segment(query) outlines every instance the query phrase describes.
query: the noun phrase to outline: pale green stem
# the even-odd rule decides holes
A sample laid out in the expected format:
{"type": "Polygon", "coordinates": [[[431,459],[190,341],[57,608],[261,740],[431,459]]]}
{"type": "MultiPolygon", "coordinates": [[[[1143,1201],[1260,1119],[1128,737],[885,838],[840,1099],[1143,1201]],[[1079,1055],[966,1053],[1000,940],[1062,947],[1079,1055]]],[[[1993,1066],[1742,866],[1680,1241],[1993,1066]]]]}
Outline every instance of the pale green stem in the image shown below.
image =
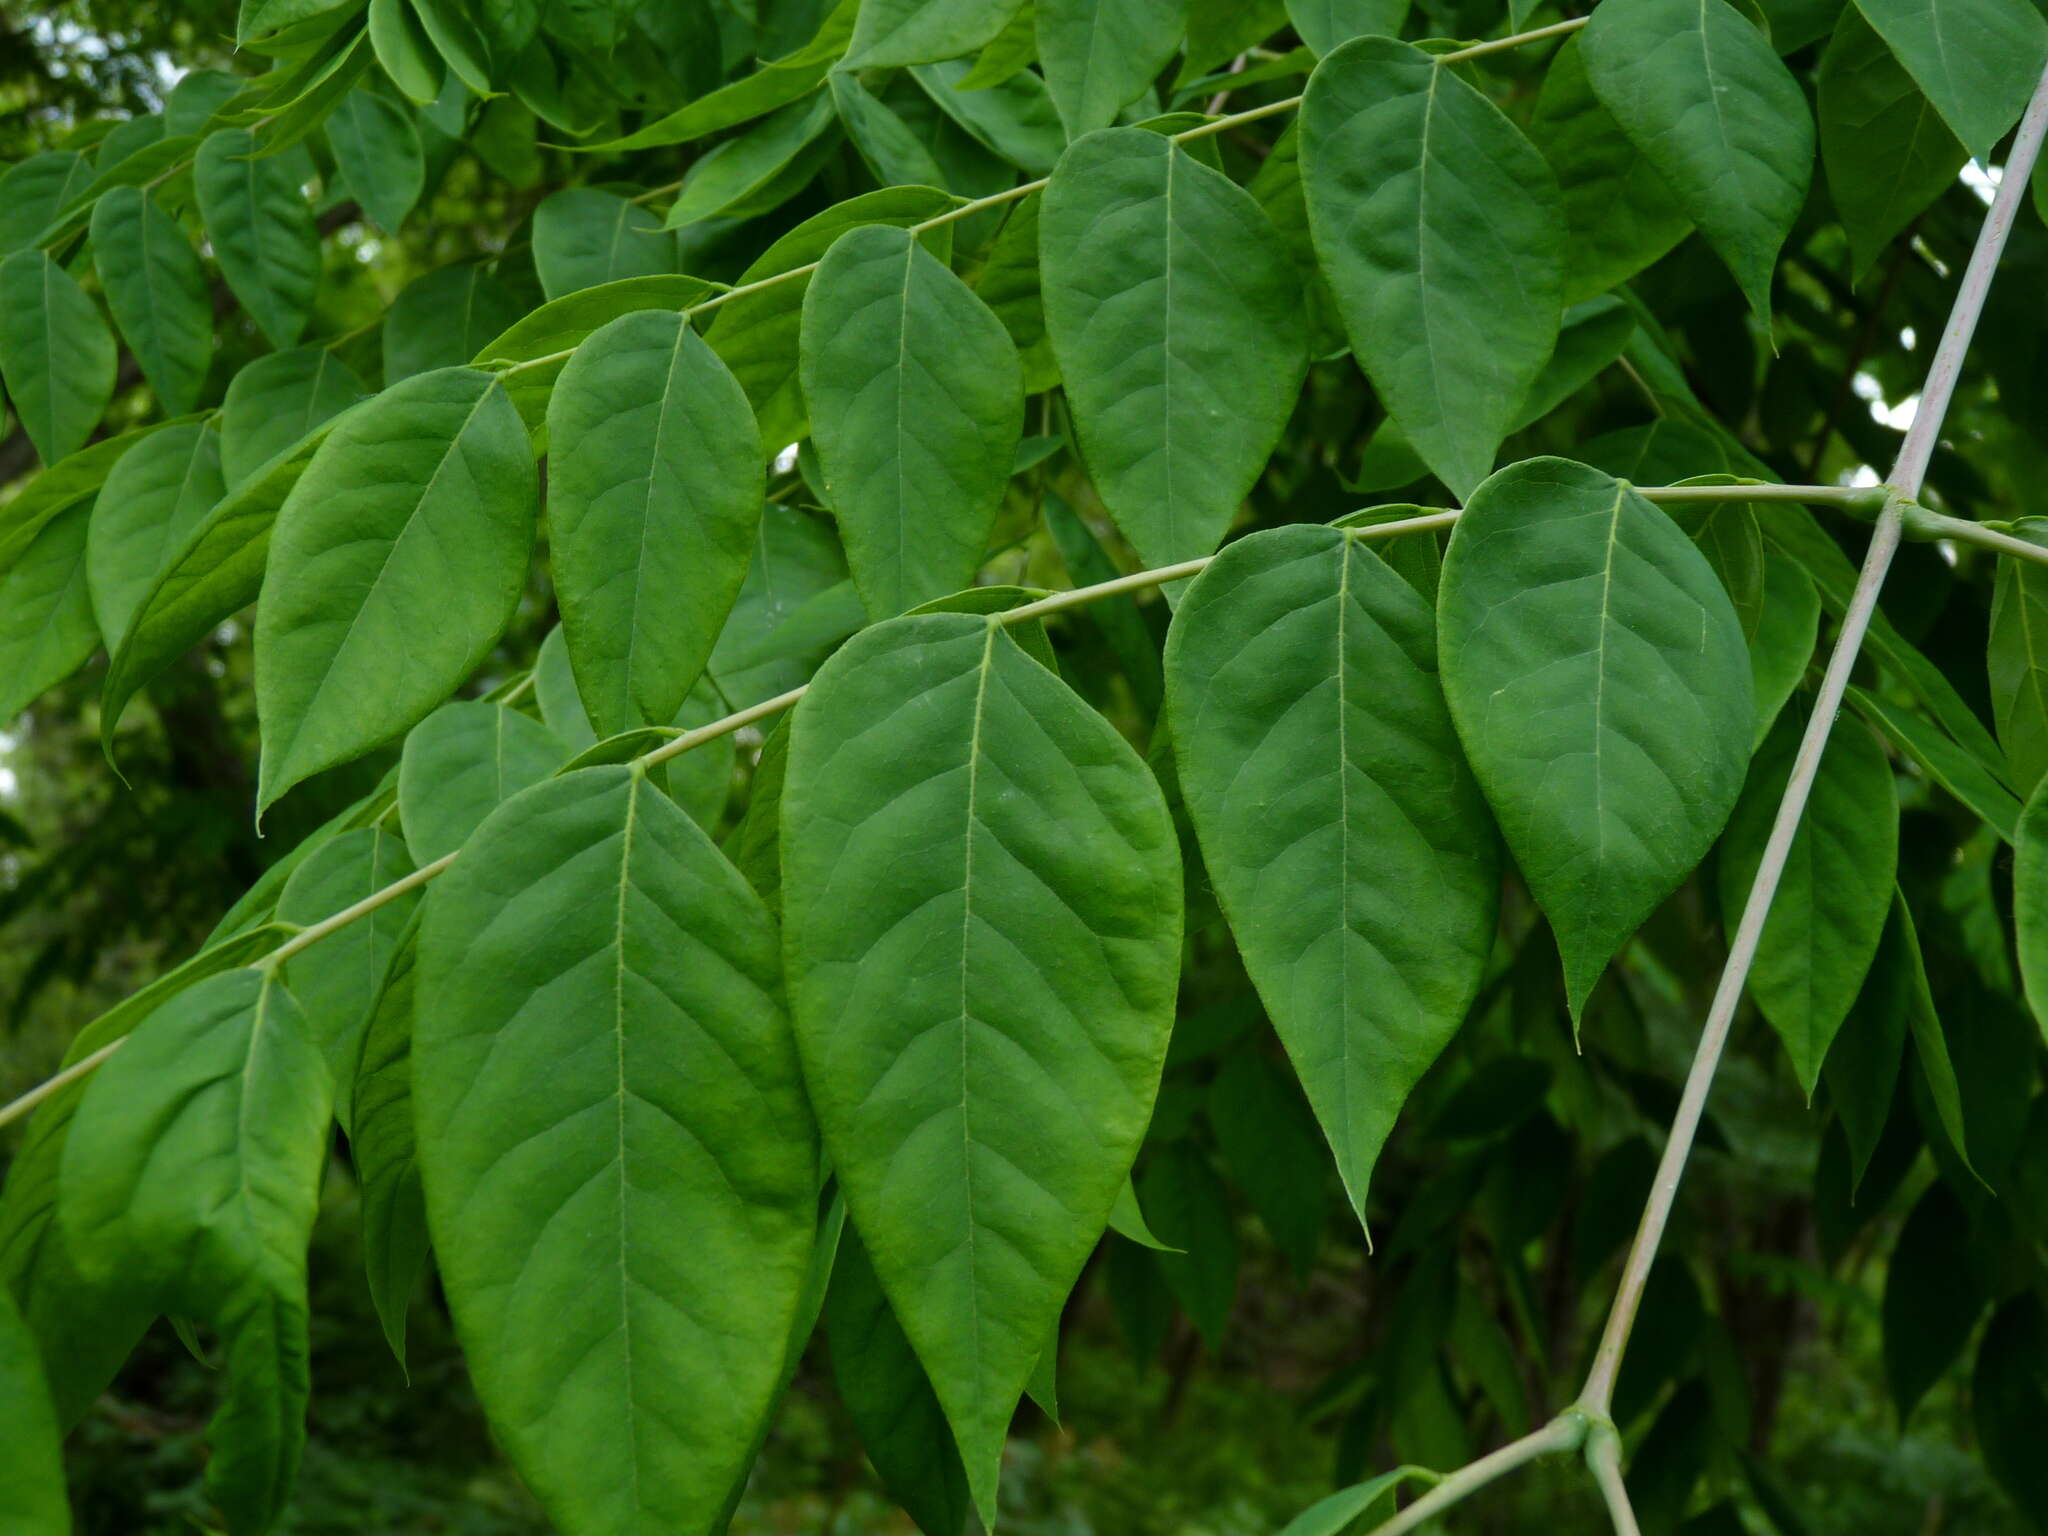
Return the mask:
{"type": "Polygon", "coordinates": [[[305,927],[255,964],[256,968],[274,970],[304,949],[439,875],[455,861],[458,853],[450,852],[370,894],[354,904],[318,922],[305,927]]]}
{"type": "Polygon", "coordinates": [[[1640,1536],[1640,1531],[1620,1468],[1620,1439],[1612,1425],[1603,1421],[1594,1425],[1590,1431],[1585,1450],[1585,1458],[1608,1512],[1616,1536],[1640,1536]]]}
{"type": "Polygon", "coordinates": [[[122,1037],[111,1041],[0,1108],[0,1126],[4,1126],[28,1114],[50,1097],[71,1083],[87,1075],[105,1060],[122,1042],[122,1037]]]}
{"type": "Polygon", "coordinates": [[[1568,1410],[1539,1429],[1512,1442],[1444,1477],[1435,1487],[1375,1529],[1369,1536],[1402,1536],[1511,1471],[1536,1459],[1577,1450],[1585,1441],[1590,1421],[1575,1409],[1568,1410]]]}
{"type": "Polygon", "coordinates": [[[1526,44],[1568,34],[1586,25],[1590,17],[1578,17],[1492,41],[1478,43],[1457,51],[1438,56],[1438,63],[1451,63],[1522,46],[1526,44]]]}
{"type": "Polygon", "coordinates": [[[1923,388],[1920,405],[1887,484],[1892,495],[1880,515],[1730,948],[1664,1148],[1579,1405],[1596,1420],[1609,1418],[1614,1382],[1668,1221],[1727,1037],[1825,748],[1878,600],[1879,591],[1903,535],[1906,501],[1917,496],[1997,265],[2048,126],[2048,71],[2044,71],[2006,160],[2002,181],[1985,218],[1923,388]]]}

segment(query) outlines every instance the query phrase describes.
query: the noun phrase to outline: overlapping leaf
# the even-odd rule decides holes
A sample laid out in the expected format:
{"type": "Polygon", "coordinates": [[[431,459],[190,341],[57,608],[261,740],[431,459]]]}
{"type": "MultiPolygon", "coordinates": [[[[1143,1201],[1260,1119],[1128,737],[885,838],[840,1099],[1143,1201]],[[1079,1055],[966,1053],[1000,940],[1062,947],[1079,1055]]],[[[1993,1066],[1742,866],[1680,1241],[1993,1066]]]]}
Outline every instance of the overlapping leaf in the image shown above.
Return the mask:
{"type": "Polygon", "coordinates": [[[147,193],[132,186],[106,192],[94,205],[91,222],[94,263],[118,327],[168,415],[190,412],[199,400],[211,360],[213,341],[211,306],[202,264],[175,220],[147,193]]]}

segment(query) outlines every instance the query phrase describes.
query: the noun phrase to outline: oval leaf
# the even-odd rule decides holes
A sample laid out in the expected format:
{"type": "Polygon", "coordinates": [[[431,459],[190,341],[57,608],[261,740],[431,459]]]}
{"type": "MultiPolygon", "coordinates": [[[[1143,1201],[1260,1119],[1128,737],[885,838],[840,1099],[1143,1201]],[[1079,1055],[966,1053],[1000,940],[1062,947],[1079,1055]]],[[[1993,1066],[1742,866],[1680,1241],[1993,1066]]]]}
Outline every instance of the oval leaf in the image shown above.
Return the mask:
{"type": "Polygon", "coordinates": [[[0,264],[0,370],[20,423],[45,465],[51,465],[83,446],[101,419],[115,387],[117,357],[113,336],[96,305],[75,280],[44,251],[33,249],[18,251],[0,264]]]}
{"type": "Polygon", "coordinates": [[[1425,602],[1351,530],[1301,525],[1253,534],[1233,544],[1190,586],[1175,615],[1166,650],[1168,705],[1181,784],[1213,881],[1246,963],[1323,1126],[1354,1208],[1363,1221],[1369,1173],[1404,1100],[1464,1020],[1492,948],[1499,887],[1499,853],[1488,813],[1458,743],[1437,681],[1434,618],[1425,602]]]}
{"type": "Polygon", "coordinates": [[[1619,480],[1568,460],[1534,459],[1503,470],[1480,487],[1455,525],[1443,565],[1439,614],[1440,667],[1453,720],[1512,854],[1557,935],[1575,1018],[1614,952],[1705,855],[1739,796],[1751,737],[1751,670],[1738,619],[1719,580],[1693,543],[1666,515],[1619,480]]]}
{"type": "Polygon", "coordinates": [[[1111,725],[1014,644],[993,619],[930,613],[868,628],[826,662],[794,716],[783,804],[786,960],[805,1081],[854,1222],[954,1429],[983,1520],[991,1518],[1004,1431],[1069,1291],[1103,1228],[1148,1122],[1171,1024],[1182,929],[1178,846],[1157,784],[1111,725]]]}
{"type": "Polygon", "coordinates": [[[1249,194],[1150,130],[1124,128],[1089,135],[1065,153],[1052,177],[1039,218],[1045,318],[1091,475],[1117,524],[1150,567],[1204,555],[1214,550],[1267,461],[1295,405],[1308,356],[1300,280],[1279,234],[1249,194]]]}
{"type": "Polygon", "coordinates": [[[2048,62],[2048,21],[2026,0],[1856,0],[1854,4],[1973,157],[1987,164],[1997,141],[2018,121],[2048,62]]]}
{"type": "Polygon", "coordinates": [[[213,350],[212,310],[203,265],[176,221],[139,187],[118,187],[98,198],[90,220],[94,263],[118,327],[167,414],[178,415],[194,410],[202,393],[213,350]]]}
{"type": "Polygon", "coordinates": [[[775,1389],[815,1227],[815,1146],[782,1010],[773,920],[699,829],[636,769],[587,768],[522,792],[492,815],[426,901],[412,1065],[420,1160],[436,1254],[480,1396],[514,1462],[566,1536],[707,1530],[748,1459],[775,1389]]]}
{"type": "Polygon", "coordinates": [[[1355,353],[1393,416],[1427,465],[1459,495],[1466,497],[1491,468],[1495,452],[1553,350],[1562,318],[1566,229],[1557,183],[1542,155],[1488,99],[1422,50],[1384,38],[1359,38],[1330,53],[1312,75],[1301,112],[1301,167],[1311,232],[1355,353]]]}
{"type": "Polygon", "coordinates": [[[136,611],[169,561],[224,493],[219,432],[196,424],[170,428],[134,446],[116,463],[95,505],[87,538],[87,578],[99,630],[111,650],[120,643],[136,611]]]}
{"type": "Polygon", "coordinates": [[[801,378],[829,499],[836,510],[851,572],[871,617],[884,618],[969,585],[985,553],[1023,426],[1022,368],[1007,331],[976,295],[905,230],[874,226],[852,230],[833,243],[803,299],[801,378]]]}
{"type": "Polygon", "coordinates": [[[256,622],[256,693],[263,738],[258,813],[299,780],[398,736],[437,706],[484,658],[510,618],[524,587],[535,531],[536,481],[526,432],[503,389],[489,373],[448,368],[394,385],[339,423],[321,445],[277,515],[256,622]]]}
{"type": "Polygon", "coordinates": [[[322,348],[302,348],[275,353],[256,359],[237,372],[226,388],[221,417],[221,454],[223,471],[230,487],[239,487],[271,459],[369,393],[361,378],[335,354],[322,348]]]}
{"type": "Polygon", "coordinates": [[[496,807],[516,793],[552,775],[571,754],[567,745],[541,722],[502,705],[484,701],[459,701],[444,705],[408,734],[399,765],[398,802],[407,844],[415,862],[424,865],[457,850],[496,807]]]}
{"type": "Polygon", "coordinates": [[[225,127],[210,134],[201,145],[194,161],[194,183],[203,223],[215,257],[232,291],[262,332],[275,346],[290,346],[306,328],[316,290],[321,258],[317,228],[293,168],[298,156],[258,157],[259,145],[249,130],[225,127]]]}
{"type": "Polygon", "coordinates": [[[582,342],[563,370],[548,407],[548,535],[562,626],[580,695],[599,736],[673,720],[703,669],[739,592],[761,515],[765,483],[761,442],[744,392],[720,359],[681,314],[644,310],[615,319],[582,342]]]}
{"type": "Polygon", "coordinates": [[[90,597],[87,556],[88,508],[80,504],[48,523],[0,579],[0,727],[12,722],[19,711],[49,687],[70,674],[91,655],[99,639],[90,597]]]}
{"type": "Polygon", "coordinates": [[[1186,23],[1186,0],[1035,0],[1035,34],[1048,90],[1070,139],[1110,125],[1124,106],[1140,97],[1164,68],[1180,42],[1186,23]]]}

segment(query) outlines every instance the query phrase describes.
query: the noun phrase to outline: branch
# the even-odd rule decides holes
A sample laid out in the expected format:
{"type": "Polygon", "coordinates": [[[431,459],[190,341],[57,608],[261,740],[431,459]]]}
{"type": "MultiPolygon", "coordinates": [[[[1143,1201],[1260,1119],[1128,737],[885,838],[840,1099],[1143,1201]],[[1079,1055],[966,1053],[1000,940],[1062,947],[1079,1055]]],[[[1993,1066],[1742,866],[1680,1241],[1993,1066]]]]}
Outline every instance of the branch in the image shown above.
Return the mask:
{"type": "Polygon", "coordinates": [[[1620,1442],[1618,1434],[1611,1424],[1604,1421],[1592,1427],[1585,1448],[1585,1459],[1608,1511],[1616,1536],[1640,1536],[1640,1531],[1620,1469],[1620,1442]]]}
{"type": "MultiPolygon", "coordinates": [[[[1880,515],[1710,1008],[1671,1129],[1578,1407],[1595,1419],[1608,1418],[1614,1382],[1685,1169],[1716,1069],[1828,739],[1907,519],[1907,503],[1917,496],[2004,245],[2048,127],[2048,72],[2044,72],[2007,157],[2001,184],[1985,219],[1923,388],[1920,405],[1888,482],[1890,498],[1880,515]]],[[[1969,527],[1973,542],[1987,543],[2007,536],[1950,519],[1957,529],[1969,527]]],[[[1933,517],[1915,508],[1915,523],[1933,517]]]]}
{"type": "Polygon", "coordinates": [[[1565,1453],[1579,1448],[1586,1440],[1590,1420],[1577,1410],[1572,1408],[1535,1431],[1444,1477],[1434,1488],[1371,1532],[1369,1536],[1402,1536],[1511,1471],[1541,1457],[1565,1453]]]}

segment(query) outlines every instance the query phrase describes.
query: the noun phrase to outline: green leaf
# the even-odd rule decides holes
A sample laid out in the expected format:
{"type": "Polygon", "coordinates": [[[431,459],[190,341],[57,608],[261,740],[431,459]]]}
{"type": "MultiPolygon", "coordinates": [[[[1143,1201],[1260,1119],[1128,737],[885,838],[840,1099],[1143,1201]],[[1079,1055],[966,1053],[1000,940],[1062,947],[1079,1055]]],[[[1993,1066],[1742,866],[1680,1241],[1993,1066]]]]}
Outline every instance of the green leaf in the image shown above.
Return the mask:
{"type": "Polygon", "coordinates": [[[906,230],[869,226],[842,235],[824,257],[804,299],[801,381],[829,497],[837,514],[851,574],[872,618],[884,618],[969,585],[987,547],[1023,426],[1022,377],[1015,349],[1000,322],[974,294],[906,230]]]}
{"type": "Polygon", "coordinates": [[[111,399],[116,379],[116,344],[96,304],[67,272],[41,249],[20,250],[0,262],[0,369],[19,422],[47,467],[85,445],[111,399]]]}
{"type": "Polygon", "coordinates": [[[1287,0],[1287,16],[1303,42],[1320,58],[1352,38],[1362,36],[1397,37],[1409,10],[1408,0],[1287,0]]]}
{"type": "Polygon", "coordinates": [[[976,51],[996,37],[1019,8],[1022,0],[863,0],[844,65],[848,70],[917,64],[950,59],[976,51]]]}
{"type": "Polygon", "coordinates": [[[1277,443],[1298,398],[1308,355],[1299,279],[1279,234],[1249,194],[1152,131],[1125,127],[1087,136],[1064,155],[1044,195],[1041,223],[1045,319],[1091,475],[1110,512],[1147,565],[1158,566],[1210,553],[1221,540],[1277,443]]]}
{"type": "Polygon", "coordinates": [[[1381,38],[1361,38],[1330,53],[1311,77],[1301,117],[1301,163],[1311,231],[1353,348],[1388,409],[1426,463],[1460,496],[1468,496],[1490,470],[1497,447],[1554,348],[1562,315],[1567,230],[1554,176],[1538,151],[1487,98],[1418,48],[1381,38]]]}
{"type": "Polygon", "coordinates": [[[1749,641],[1755,713],[1753,746],[1760,746],[1784,706],[1803,679],[1811,662],[1817,640],[1821,601],[1814,583],[1797,563],[1776,548],[1765,549],[1763,599],[1756,629],[1749,641]]]}
{"type": "Polygon", "coordinates": [[[86,539],[86,574],[98,630],[110,649],[116,647],[167,562],[226,491],[221,468],[220,434],[209,427],[191,424],[169,429],[133,446],[115,465],[95,505],[86,539]]]}
{"type": "Polygon", "coordinates": [[[225,128],[211,133],[199,148],[194,165],[194,182],[205,231],[224,278],[251,318],[274,346],[285,347],[296,341],[308,322],[319,278],[321,259],[318,232],[293,168],[297,157],[257,158],[257,141],[247,129],[225,128]]]}
{"type": "Polygon", "coordinates": [[[591,188],[574,188],[552,193],[533,214],[533,260],[548,299],[558,299],[571,292],[629,278],[673,274],[677,262],[674,238],[663,231],[661,218],[651,210],[614,193],[591,188]]]}
{"type": "Polygon", "coordinates": [[[1887,1268],[1882,1308],[1885,1375],[1903,1428],[1919,1401],[1960,1357],[1991,1295],[1992,1281],[1974,1247],[1968,1212],[1945,1183],[1937,1179],[1920,1198],[1900,1231],[1887,1268]]]}
{"type": "Polygon", "coordinates": [[[1030,176],[1049,174],[1069,139],[1044,80],[1026,69],[995,85],[970,90],[963,87],[970,68],[964,59],[914,67],[910,72],[938,107],[973,138],[1030,176]]]}
{"type": "MultiPolygon", "coordinates": [[[[408,891],[334,932],[289,960],[285,974],[335,1085],[335,1114],[345,1133],[353,1130],[353,1086],[365,1028],[401,935],[419,899],[416,891],[408,891]]],[[[305,927],[335,915],[415,870],[403,839],[380,825],[347,830],[320,845],[292,872],[277,900],[277,919],[305,927]]]]}
{"type": "Polygon", "coordinates": [[[419,105],[431,105],[441,93],[443,78],[442,65],[408,0],[368,0],[367,28],[375,55],[385,73],[403,94],[419,105]]]}
{"type": "Polygon", "coordinates": [[[524,586],[534,535],[536,484],[526,433],[502,388],[485,372],[446,369],[402,381],[336,424],[279,510],[256,623],[256,691],[264,743],[259,779],[258,814],[298,781],[394,738],[429,713],[483,660],[509,620],[524,586]]]}
{"type": "Polygon", "coordinates": [[[775,204],[767,200],[771,186],[780,190],[793,166],[810,163],[809,153],[834,122],[837,115],[830,92],[818,91],[769,115],[740,135],[719,144],[693,163],[664,222],[667,229],[680,229],[717,215],[757,212],[775,204]]]}
{"type": "Polygon", "coordinates": [[[126,705],[133,695],[218,625],[258,596],[277,514],[330,428],[323,422],[256,471],[213,506],[166,563],[142,599],[118,647],[112,653],[101,701],[101,741],[110,745],[126,705]]]}
{"type": "Polygon", "coordinates": [[[258,469],[370,392],[358,375],[334,353],[318,348],[299,348],[265,355],[244,366],[228,384],[221,410],[221,463],[229,487],[241,488],[258,469]]]}
{"type": "Polygon", "coordinates": [[[1163,70],[1181,41],[1186,21],[1186,0],[1036,0],[1036,38],[1047,87],[1070,140],[1110,125],[1123,107],[1137,99],[1163,70]]]}
{"type": "Polygon", "coordinates": [[[1239,1050],[1227,1057],[1211,1084],[1206,1107],[1231,1181],[1247,1196],[1276,1245],[1289,1257],[1297,1280],[1305,1279],[1313,1268],[1322,1237],[1327,1172],[1324,1145],[1300,1089],[1285,1070],[1257,1051],[1239,1050]]]}
{"type": "Polygon", "coordinates": [[[422,373],[463,365],[519,318],[523,306],[513,293],[477,265],[461,264],[432,271],[411,282],[389,308],[382,327],[384,383],[388,386],[422,373]]]}
{"type": "Polygon", "coordinates": [[[211,1425],[207,1484],[235,1536],[268,1530],[285,1505],[304,1440],[308,1377],[306,1254],[328,1151],[330,1083],[301,1015],[284,987],[266,973],[244,968],[209,978],[163,1004],[94,1075],[64,1143],[60,1216],[82,1273],[96,1283],[113,1284],[157,1310],[211,1324],[224,1339],[223,1402],[211,1425]]]}
{"type": "Polygon", "coordinates": [[[1969,1393],[1977,1440],[1985,1463],[2013,1504],[2036,1526],[2048,1521],[2048,1476],[2037,1454],[2032,1429],[2048,1411],[2048,1322],[2037,1297],[2025,1292],[2001,1304],[1980,1340],[1969,1393]]]}
{"type": "Polygon", "coordinates": [[[571,753],[569,747],[545,725],[500,704],[483,701],[458,701],[443,705],[408,734],[399,765],[398,802],[408,847],[415,862],[424,865],[456,851],[496,807],[518,792],[553,775],[571,753]]]}
{"type": "Polygon", "coordinates": [[[72,1528],[65,1481],[60,1426],[43,1372],[35,1340],[6,1290],[0,1288],[0,1523],[20,1536],[68,1536],[72,1528]]]}
{"type": "Polygon", "coordinates": [[[406,1361],[407,1308],[428,1252],[424,1199],[417,1165],[411,1082],[411,1052],[416,984],[415,963],[420,912],[415,908],[380,978],[362,1034],[360,1055],[342,1081],[349,1085],[354,1109],[349,1145],[361,1194],[365,1275],[385,1336],[402,1368],[406,1361]]]}
{"type": "MultiPolygon", "coordinates": [[[[2048,569],[2017,559],[1998,560],[1988,642],[1988,674],[1999,738],[2011,770],[2013,783],[2023,798],[2029,797],[2048,769],[2048,569]]],[[[2011,526],[2013,535],[2037,543],[2048,541],[2048,519],[2021,518],[2011,526]]]]}
{"type": "Polygon", "coordinates": [[[1855,5],[1844,5],[1815,77],[1821,154],[1832,199],[1847,234],[1853,256],[1852,276],[1858,280],[1871,269],[1884,249],[1953,182],[1969,155],[1855,5]]]}
{"type": "Polygon", "coordinates": [[[1975,759],[1932,722],[1911,709],[1867,691],[1851,687],[1849,697],[1854,706],[1943,789],[1975,813],[2006,842],[2013,842],[2022,805],[1989,768],[1975,759]]]}
{"type": "Polygon", "coordinates": [[[627,136],[591,145],[577,146],[585,152],[612,153],[686,143],[751,120],[796,101],[814,91],[845,50],[852,35],[861,0],[838,0],[813,38],[801,48],[711,92],[627,136]]]}
{"type": "Polygon", "coordinates": [[[87,552],[88,507],[76,506],[46,525],[22,555],[0,577],[0,726],[10,725],[24,706],[84,663],[99,643],[89,589],[87,552]]]}
{"type": "Polygon", "coordinates": [[[967,1525],[969,1498],[966,1474],[940,1403],[885,1295],[857,1233],[844,1232],[824,1309],[834,1385],[884,1489],[928,1536],[961,1536],[967,1525]]]}
{"type": "Polygon", "coordinates": [[[1823,1069],[1829,1097],[1840,1119],[1850,1155],[1852,1195],[1861,1184],[1889,1121],[1911,1019],[1926,991],[1911,933],[1911,920],[1902,894],[1893,890],[1879,944],[1853,1006],[1825,1058],[1823,1069]]]}
{"type": "Polygon", "coordinates": [[[865,612],[849,577],[839,542],[825,519],[772,502],[764,507],[747,572],[731,615],[713,651],[709,670],[722,693],[736,705],[746,707],[804,684],[835,647],[865,623],[865,612]]]}
{"type": "Polygon", "coordinates": [[[1405,1481],[1417,1480],[1433,1483],[1441,1480],[1439,1475],[1419,1466],[1404,1466],[1332,1494],[1306,1509],[1287,1524],[1279,1536],[1342,1536],[1357,1520],[1405,1481]]]}
{"type": "Polygon", "coordinates": [[[2019,968],[2028,1002],[2043,1032],[2048,1039],[2048,788],[2037,786],[2020,818],[2014,843],[2013,910],[2019,968]]]}
{"type": "Polygon", "coordinates": [[[1760,31],[1726,0],[1635,0],[1596,11],[1579,41],[1592,90],[1731,270],[1761,323],[1770,325],[1770,281],[1778,253],[1805,200],[1814,153],[1813,122],[1801,88],[1760,31]]]}
{"type": "Polygon", "coordinates": [[[1573,36],[1560,49],[1547,69],[1529,131],[1551,166],[1558,181],[1567,228],[1566,302],[1605,292],[1661,258],[1691,229],[1691,222],[1668,185],[1640,148],[1626,136],[1592,90],[1579,40],[1573,36]]]}
{"type": "Polygon", "coordinates": [[[358,89],[341,98],[325,122],[325,132],[339,169],[355,199],[386,234],[395,234],[425,189],[425,161],[419,134],[408,114],[370,90],[358,89]]]}
{"type": "Polygon", "coordinates": [[[1452,718],[1512,854],[1557,936],[1575,1018],[1612,955],[1706,853],[1736,803],[1747,763],[1753,704],[1746,646],[1728,596],[1702,555],[1669,518],[1621,482],[1568,460],[1534,459],[1505,469],[1480,487],[1455,525],[1444,562],[1439,609],[1440,666],[1452,718]]]}
{"type": "Polygon", "coordinates": [[[1180,780],[1208,868],[1242,954],[1329,1140],[1354,1210],[1363,1221],[1369,1174],[1404,1100],[1464,1020],[1492,947],[1499,888],[1498,846],[1439,689],[1430,608],[1351,531],[1303,525],[1255,533],[1233,544],[1190,586],[1176,614],[1166,649],[1167,699],[1180,780]]]}
{"type": "Polygon", "coordinates": [[[1205,1155],[1184,1138],[1153,1155],[1137,1186],[1146,1211],[1168,1248],[1153,1255],[1169,1288],[1211,1351],[1217,1348],[1227,1330],[1236,1299],[1239,1257],[1231,1210],[1221,1182],[1205,1155]]]}
{"type": "Polygon", "coordinates": [[[45,469],[0,507],[0,567],[11,566],[40,532],[61,513],[91,498],[99,491],[115,463],[133,446],[161,430],[193,423],[194,417],[158,422],[99,440],[45,469]]]}
{"type": "Polygon", "coordinates": [[[785,957],[806,1084],[855,1223],[953,1426],[984,1521],[992,1515],[1000,1449],[1013,1409],[1118,1193],[1148,1122],[1171,1024],[1181,933],[1181,879],[1175,835],[1157,785],[1113,727],[1005,636],[994,619],[930,613],[868,628],[823,667],[794,716],[783,810],[785,957]],[[914,709],[915,729],[888,728],[914,709]]]}
{"type": "Polygon", "coordinates": [[[2048,23],[2027,0],[1856,0],[1854,4],[1973,157],[1988,164],[1994,145],[2020,117],[2048,61],[2048,23]]]}
{"type": "MultiPolygon", "coordinates": [[[[720,305],[706,337],[740,382],[755,411],[765,445],[772,449],[801,437],[806,423],[799,378],[799,343],[802,309],[811,278],[808,272],[720,305]]],[[[869,224],[910,227],[954,207],[955,199],[933,188],[905,187],[885,189],[844,201],[805,221],[778,239],[740,275],[736,287],[743,289],[768,277],[814,266],[844,232],[869,224]]],[[[950,225],[928,235],[941,259],[950,251],[950,225]]]]}
{"type": "Polygon", "coordinates": [[[756,1423],[768,1412],[806,1271],[815,1217],[815,1147],[779,995],[775,927],[758,900],[691,821],[632,768],[581,770],[523,791],[493,813],[428,897],[421,939],[413,1068],[420,1160],[436,1254],[479,1395],[513,1461],[565,1536],[708,1529],[752,1451],[756,1423]]]}
{"type": "Polygon", "coordinates": [[[84,156],[72,150],[54,150],[32,155],[0,173],[0,257],[36,245],[43,230],[92,180],[91,164],[84,156]]]}
{"type": "Polygon", "coordinates": [[[201,397],[213,350],[212,312],[204,269],[175,219],[161,209],[149,194],[132,186],[106,192],[94,205],[91,228],[94,263],[115,321],[167,415],[192,412],[201,397]]]}
{"type": "MultiPolygon", "coordinates": [[[[1810,1099],[1825,1057],[1867,973],[1884,928],[1896,875],[1899,837],[1896,789],[1888,759],[1869,731],[1846,721],[1838,724],[1828,740],[1806,808],[1788,850],[1776,900],[1771,905],[1749,978],[1750,993],[1784,1042],[1802,1087],[1810,1099]]],[[[1743,912],[1804,733],[1804,719],[1784,716],[1758,751],[1720,848],[1719,893],[1724,927],[1733,934],[1743,912]]]]}
{"type": "Polygon", "coordinates": [[[850,73],[836,69],[827,80],[841,124],[864,162],[883,185],[906,185],[945,186],[945,175],[923,141],[897,114],[873,95],[850,73]]]}
{"type": "Polygon", "coordinates": [[[745,394],[715,353],[679,314],[647,310],[615,319],[581,343],[559,378],[548,409],[549,453],[548,533],[563,629],[582,701],[601,735],[672,720],[706,663],[741,585],[761,513],[764,482],[761,444],[745,394]]]}

